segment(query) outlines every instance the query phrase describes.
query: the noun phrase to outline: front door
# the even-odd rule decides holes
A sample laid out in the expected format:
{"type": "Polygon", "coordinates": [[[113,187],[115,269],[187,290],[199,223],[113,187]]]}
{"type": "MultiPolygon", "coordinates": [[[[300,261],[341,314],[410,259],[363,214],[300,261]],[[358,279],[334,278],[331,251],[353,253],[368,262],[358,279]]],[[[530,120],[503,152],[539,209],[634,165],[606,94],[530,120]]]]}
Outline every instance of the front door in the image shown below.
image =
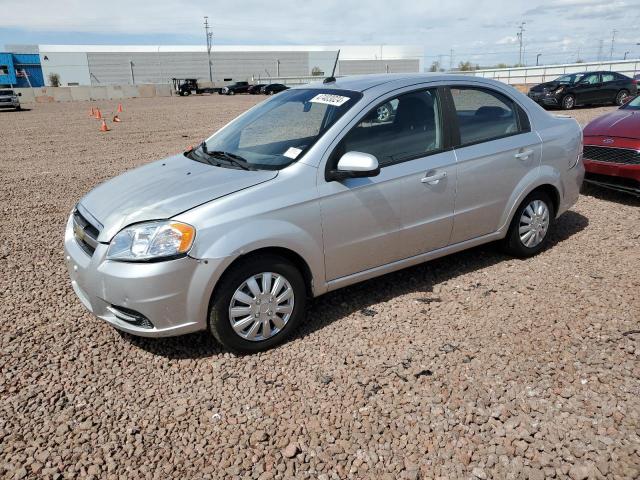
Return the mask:
{"type": "Polygon", "coordinates": [[[520,181],[541,162],[541,141],[537,134],[531,132],[526,114],[506,95],[491,89],[464,86],[450,88],[455,109],[459,132],[459,141],[455,151],[458,164],[458,178],[452,243],[457,243],[495,232],[501,227],[500,223],[512,195],[520,181]]]}
{"type": "Polygon", "coordinates": [[[579,82],[575,89],[576,99],[576,103],[581,104],[597,103],[602,101],[603,91],[599,73],[591,73],[585,75],[579,82]]]}
{"type": "Polygon", "coordinates": [[[380,266],[448,245],[452,230],[456,175],[455,155],[445,146],[440,98],[436,89],[425,89],[411,92],[383,101],[361,118],[357,123],[342,139],[328,161],[327,169],[335,168],[340,156],[349,151],[357,151],[372,154],[377,158],[382,172],[374,177],[327,182],[322,168],[319,187],[327,277],[328,281],[380,266]]]}

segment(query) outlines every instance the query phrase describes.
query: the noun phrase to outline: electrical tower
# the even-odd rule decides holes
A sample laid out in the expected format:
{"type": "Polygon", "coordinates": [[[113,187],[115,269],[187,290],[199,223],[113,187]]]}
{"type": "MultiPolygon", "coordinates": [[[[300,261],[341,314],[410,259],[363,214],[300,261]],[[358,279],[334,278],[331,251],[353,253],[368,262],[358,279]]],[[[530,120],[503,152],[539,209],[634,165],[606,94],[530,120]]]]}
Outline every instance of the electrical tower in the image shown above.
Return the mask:
{"type": "Polygon", "coordinates": [[[204,16],[204,25],[206,37],[207,51],[208,61],[209,73],[210,81],[213,82],[212,73],[212,69],[211,52],[213,40],[213,33],[208,30],[210,30],[210,26],[208,22],[208,16],[204,16]]]}
{"type": "Polygon", "coordinates": [[[452,48],[450,51],[450,62],[449,71],[453,71],[454,61],[454,51],[452,48]]]}
{"type": "Polygon", "coordinates": [[[522,22],[519,27],[519,32],[518,30],[517,36],[519,43],[519,65],[522,66],[523,64],[523,34],[525,30],[524,26],[527,22],[522,22]]]}
{"type": "Polygon", "coordinates": [[[612,32],[611,44],[610,53],[610,60],[613,60],[614,49],[615,41],[615,37],[618,31],[614,29],[612,32]]]}
{"type": "Polygon", "coordinates": [[[597,57],[597,61],[601,61],[602,60],[603,50],[604,40],[600,39],[599,42],[598,53],[597,57]]]}

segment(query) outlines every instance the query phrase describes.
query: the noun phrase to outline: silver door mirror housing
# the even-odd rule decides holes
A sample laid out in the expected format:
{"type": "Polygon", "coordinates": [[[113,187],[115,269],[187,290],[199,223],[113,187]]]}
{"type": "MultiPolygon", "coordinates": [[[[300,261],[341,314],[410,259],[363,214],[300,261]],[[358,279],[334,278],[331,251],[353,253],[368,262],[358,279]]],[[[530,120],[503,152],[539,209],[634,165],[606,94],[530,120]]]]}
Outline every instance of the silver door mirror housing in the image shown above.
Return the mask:
{"type": "Polygon", "coordinates": [[[377,176],[380,172],[380,168],[377,158],[373,155],[363,152],[351,151],[344,154],[338,161],[336,169],[329,172],[329,178],[332,180],[342,180],[348,178],[356,178],[377,176]]]}

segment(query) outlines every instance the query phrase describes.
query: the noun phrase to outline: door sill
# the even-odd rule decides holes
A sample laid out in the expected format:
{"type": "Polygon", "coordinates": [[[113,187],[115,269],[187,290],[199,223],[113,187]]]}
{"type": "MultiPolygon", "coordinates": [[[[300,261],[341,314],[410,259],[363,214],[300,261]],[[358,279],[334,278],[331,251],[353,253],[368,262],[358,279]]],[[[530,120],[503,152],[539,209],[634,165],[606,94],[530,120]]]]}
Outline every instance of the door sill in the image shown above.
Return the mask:
{"type": "Polygon", "coordinates": [[[470,248],[483,244],[498,240],[504,237],[503,232],[499,231],[493,233],[461,242],[428,252],[380,266],[352,274],[329,281],[326,285],[326,292],[332,291],[353,284],[399,270],[422,263],[470,248]]]}

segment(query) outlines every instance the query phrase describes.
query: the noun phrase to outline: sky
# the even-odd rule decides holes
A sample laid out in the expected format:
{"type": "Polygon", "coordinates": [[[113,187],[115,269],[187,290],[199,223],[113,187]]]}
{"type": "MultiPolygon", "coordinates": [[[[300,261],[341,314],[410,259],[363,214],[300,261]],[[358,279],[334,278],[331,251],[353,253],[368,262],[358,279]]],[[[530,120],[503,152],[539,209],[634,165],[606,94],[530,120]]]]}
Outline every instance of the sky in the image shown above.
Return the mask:
{"type": "Polygon", "coordinates": [[[28,43],[33,44],[204,44],[203,16],[208,15],[214,34],[214,44],[376,44],[422,45],[425,50],[425,63],[427,67],[434,61],[440,61],[445,68],[466,60],[486,67],[500,63],[515,64],[519,59],[518,26],[525,21],[523,36],[525,63],[535,64],[537,54],[541,54],[540,63],[568,63],[579,59],[587,61],[610,58],[612,33],[616,29],[613,58],[640,57],[640,0],[474,0],[370,0],[358,2],[347,0],[242,0],[238,2],[214,0],[155,0],[151,2],[123,0],[26,0],[19,4],[14,0],[0,0],[0,45],[28,43]]]}

